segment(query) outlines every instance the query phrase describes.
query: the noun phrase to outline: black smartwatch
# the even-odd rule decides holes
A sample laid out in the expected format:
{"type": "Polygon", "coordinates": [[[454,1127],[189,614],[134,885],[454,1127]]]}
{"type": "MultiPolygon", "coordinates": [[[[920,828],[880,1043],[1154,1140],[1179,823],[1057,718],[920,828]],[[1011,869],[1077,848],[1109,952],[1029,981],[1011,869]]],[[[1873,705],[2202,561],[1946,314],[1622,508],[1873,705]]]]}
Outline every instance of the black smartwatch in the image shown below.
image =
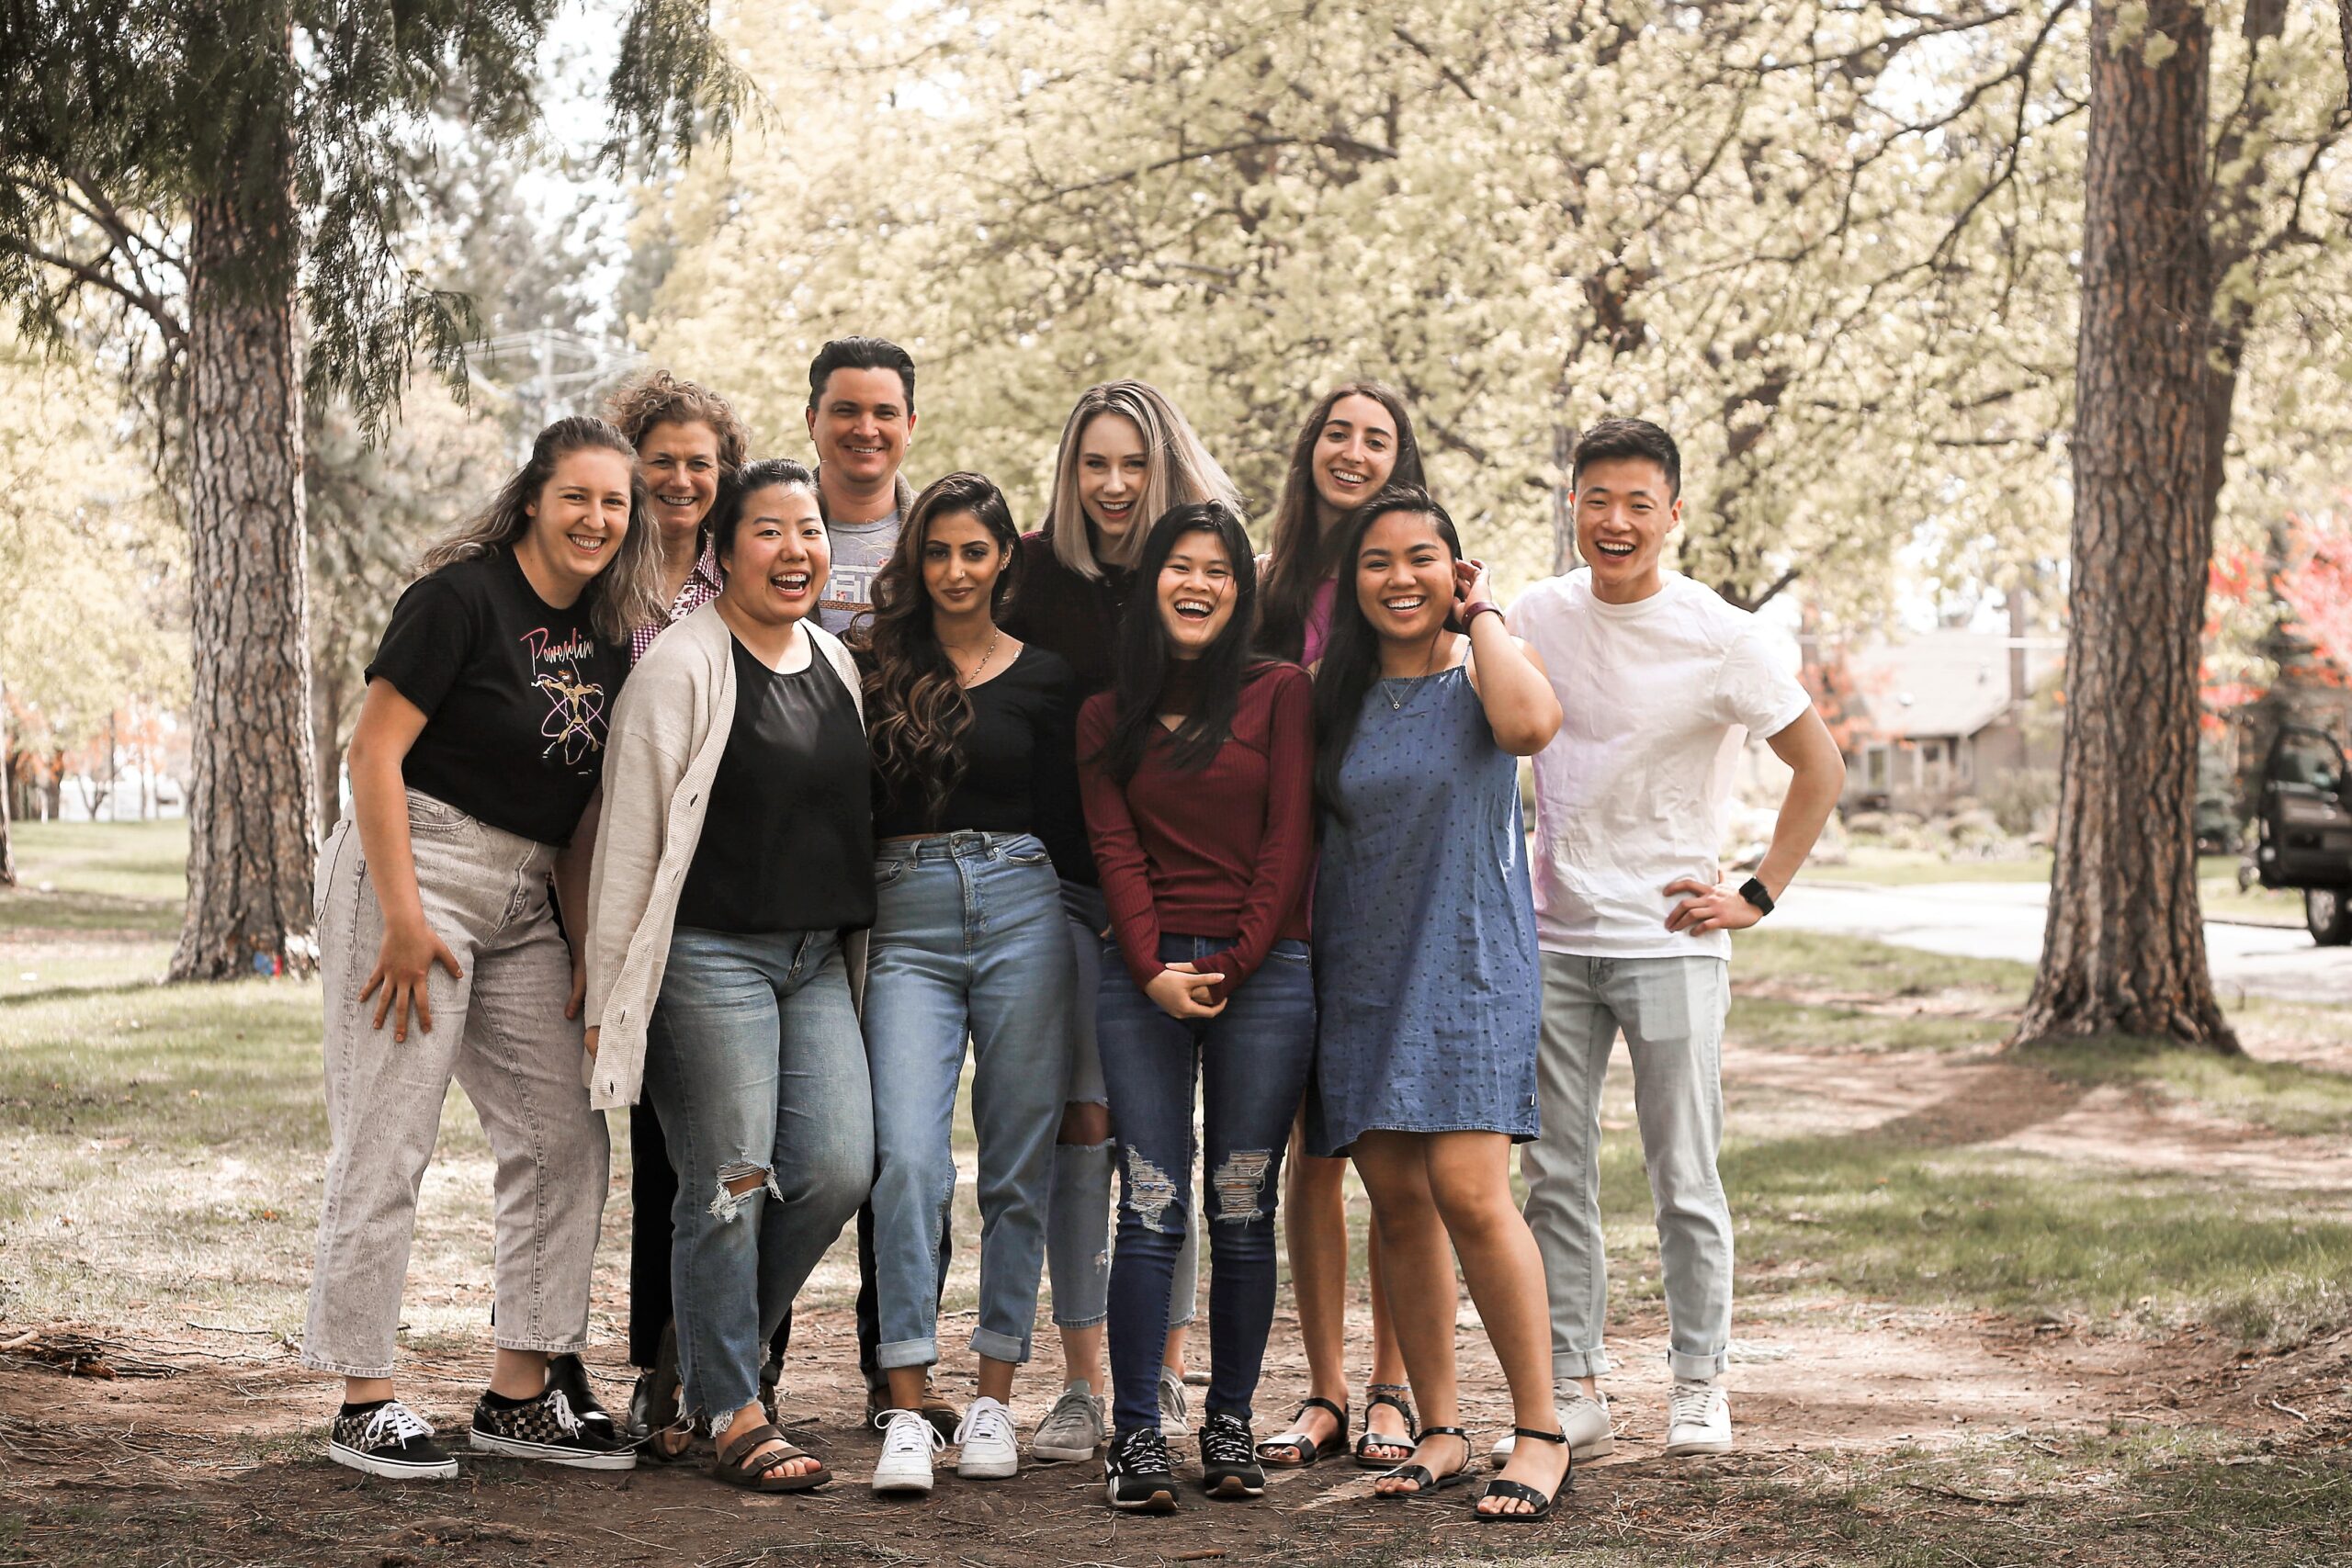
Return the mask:
{"type": "Polygon", "coordinates": [[[1739,896],[1758,909],[1760,915],[1769,916],[1774,909],[1774,900],[1759,879],[1752,877],[1746,881],[1738,890],[1739,896]]]}

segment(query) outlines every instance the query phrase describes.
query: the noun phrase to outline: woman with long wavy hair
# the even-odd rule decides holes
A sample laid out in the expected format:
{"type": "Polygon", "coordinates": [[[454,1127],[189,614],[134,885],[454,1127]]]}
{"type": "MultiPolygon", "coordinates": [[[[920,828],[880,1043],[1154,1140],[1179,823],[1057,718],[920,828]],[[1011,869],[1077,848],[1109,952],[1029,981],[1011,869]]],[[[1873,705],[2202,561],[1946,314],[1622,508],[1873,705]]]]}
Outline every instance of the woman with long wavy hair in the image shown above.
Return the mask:
{"type": "Polygon", "coordinates": [[[1358,380],[1337,386],[1317,401],[1294,443],[1262,570],[1258,645],[1264,652],[1311,666],[1319,660],[1329,628],[1347,520],[1353,511],[1389,484],[1424,486],[1423,462],[1409,412],[1400,393],[1378,381],[1358,380]]]}
{"type": "MultiPolygon", "coordinates": [[[[1348,514],[1388,484],[1423,484],[1421,457],[1408,410],[1398,392],[1376,381],[1353,381],[1336,387],[1317,400],[1295,439],[1274,522],[1261,592],[1258,647],[1268,654],[1314,666],[1328,638],[1348,514]]],[[[1284,1197],[1285,1241],[1309,1377],[1308,1392],[1287,1429],[1259,1446],[1261,1461],[1281,1467],[1305,1466],[1347,1450],[1350,1411],[1345,1329],[1349,1249],[1344,1191],[1345,1160],[1315,1158],[1295,1128],[1284,1197]]],[[[1386,1469],[1408,1456],[1415,1420],[1388,1308],[1376,1226],[1366,1233],[1366,1269],[1373,1333],[1372,1377],[1354,1461],[1363,1468],[1386,1469]]]]}
{"type": "Polygon", "coordinates": [[[1106,1499],[1118,1509],[1165,1513],[1175,1506],[1175,1484],[1156,1390],[1177,1257],[1187,1235],[1204,1229],[1212,1260],[1210,1378],[1199,1442],[1203,1485],[1213,1497],[1257,1497],[1265,1486],[1250,1425],[1275,1301],[1274,1221],[1283,1141],[1300,1104],[1313,1052],[1314,999],[1307,946],[1307,890],[1313,863],[1311,683],[1303,669],[1252,655],[1253,557],[1237,515],[1210,502],[1173,508],[1152,525],[1137,568],[1148,597],[1123,627],[1117,684],[1082,707],[1078,738],[1085,812],[1111,919],[1097,1000],[1097,1037],[1122,1158],[1122,1194],[1108,1306],[1115,1434],[1106,1469],[1106,1499]],[[1189,1213],[1196,1147],[1206,1173],[1197,1221],[1189,1213]],[[1201,1134],[1194,1138],[1195,1091],[1202,1101],[1201,1134]]]}
{"type": "Polygon", "coordinates": [[[354,808],[321,850],[319,945],[325,999],[325,1087],[331,1144],[301,1360],[344,1378],[345,1402],[331,1428],[329,1457],[365,1472],[397,1479],[449,1478],[457,1470],[426,1423],[396,1398],[391,1377],[417,1197],[453,1076],[467,1089],[495,1156],[494,1360],[468,1438],[474,1450],[582,1468],[628,1469],[635,1456],[606,1431],[590,1429],[548,1375],[549,1356],[577,1352],[586,1340],[593,1258],[606,1188],[608,1141],[582,1081],[581,943],[609,716],[628,671],[628,632],[657,612],[657,536],[628,441],[604,422],[574,417],[542,430],[526,462],[480,516],[424,556],[424,575],[402,594],[368,671],[366,702],[348,752],[354,808]],[[573,935],[569,943],[548,895],[550,876],[573,935]]]}
{"type": "Polygon", "coordinates": [[[876,584],[874,620],[859,632],[876,793],[876,919],[870,934],[864,1025],[875,1100],[874,1250],[880,1330],[876,1357],[888,1382],[888,1404],[875,1418],[886,1436],[872,1483],[876,1492],[927,1492],[939,1438],[921,1408],[937,1346],[938,1235],[956,1183],[951,1124],[969,1038],[981,1233],[978,1304],[970,1347],[978,1359],[978,1393],[956,1432],[959,1475],[1000,1479],[1016,1473],[1019,1450],[1008,1406],[1015,1368],[1028,1359],[1045,1249],[1052,1162],[1071,1043],[1074,970],[1053,861],[1038,834],[1044,823],[1076,814],[1066,765],[1075,716],[1076,679],[1061,657],[1007,635],[1000,621],[1017,576],[1019,536],[1002,493],[981,475],[955,472],[919,495],[876,584]]]}
{"type": "MultiPolygon", "coordinates": [[[[1136,576],[1133,569],[1150,523],[1170,507],[1214,502],[1240,515],[1237,490],[1170,399],[1148,382],[1121,379],[1094,386],[1080,396],[1064,425],[1044,525],[1021,540],[1023,591],[1008,611],[1007,633],[1061,655],[1076,673],[1081,698],[1109,688],[1136,576]]],[[[1061,886],[1078,976],[1075,1043],[1055,1163],[1048,1251],[1054,1319],[1061,1334],[1065,1391],[1033,1436],[1030,1453],[1043,1460],[1091,1459],[1105,1438],[1103,1354],[1110,1269],[1113,1131],[1094,1030],[1094,1004],[1107,912],[1088,834],[1075,815],[1044,826],[1061,886]]],[[[1159,1394],[1165,1425],[1173,1435],[1190,1424],[1182,1361],[1196,1294],[1197,1238],[1188,1229],[1173,1278],[1170,1327],[1162,1351],[1159,1394]]],[[[1064,760],[1074,781],[1076,755],[1064,760]]]]}

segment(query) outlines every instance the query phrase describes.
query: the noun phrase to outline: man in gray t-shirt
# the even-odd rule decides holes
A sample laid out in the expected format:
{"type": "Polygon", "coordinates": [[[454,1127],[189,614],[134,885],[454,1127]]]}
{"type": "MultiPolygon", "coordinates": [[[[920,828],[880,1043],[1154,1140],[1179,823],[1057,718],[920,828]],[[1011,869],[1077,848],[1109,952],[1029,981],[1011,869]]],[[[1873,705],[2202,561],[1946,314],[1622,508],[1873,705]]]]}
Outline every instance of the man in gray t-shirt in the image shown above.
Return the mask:
{"type": "Polygon", "coordinates": [[[914,364],[905,350],[878,337],[850,337],[828,342],[811,367],[807,423],[816,452],[820,507],[831,535],[833,565],[819,607],[820,623],[826,630],[843,636],[871,613],[874,581],[896,547],[902,521],[911,506],[912,489],[899,473],[916,423],[913,402],[914,364]]]}
{"type": "MultiPolygon", "coordinates": [[[[903,511],[896,506],[885,516],[872,523],[855,524],[830,521],[828,526],[831,548],[831,570],[818,610],[820,625],[838,636],[846,634],[854,623],[871,610],[874,582],[895,548],[903,520],[903,511]]],[[[824,469],[819,468],[820,487],[824,469]]]]}

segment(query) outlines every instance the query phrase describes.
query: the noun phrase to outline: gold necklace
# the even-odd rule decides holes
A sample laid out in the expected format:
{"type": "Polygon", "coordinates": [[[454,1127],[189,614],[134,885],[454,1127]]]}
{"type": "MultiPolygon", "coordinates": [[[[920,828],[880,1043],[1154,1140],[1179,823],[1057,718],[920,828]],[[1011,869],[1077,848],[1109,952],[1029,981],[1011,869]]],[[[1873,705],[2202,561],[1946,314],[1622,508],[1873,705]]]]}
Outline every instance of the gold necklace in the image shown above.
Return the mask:
{"type": "Polygon", "coordinates": [[[988,666],[1001,640],[1001,627],[994,629],[990,643],[967,677],[959,672],[960,683],[967,688],[978,683],[979,677],[988,666]]]}

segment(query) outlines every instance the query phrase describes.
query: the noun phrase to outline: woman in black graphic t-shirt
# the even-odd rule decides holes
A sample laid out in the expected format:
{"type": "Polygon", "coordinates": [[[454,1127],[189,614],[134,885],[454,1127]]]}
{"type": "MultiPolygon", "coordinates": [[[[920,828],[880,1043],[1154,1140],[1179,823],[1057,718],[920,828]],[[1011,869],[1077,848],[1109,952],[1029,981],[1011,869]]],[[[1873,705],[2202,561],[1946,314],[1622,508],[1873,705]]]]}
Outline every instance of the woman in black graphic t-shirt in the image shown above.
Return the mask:
{"type": "Polygon", "coordinates": [[[603,421],[568,418],[540,433],[528,462],[475,522],[426,555],[426,574],[401,596],[368,670],[366,701],[348,754],[354,807],[322,848],[318,938],[326,999],[324,1060],[331,1147],[301,1359],[345,1379],[345,1402],[331,1428],[329,1457],[362,1472],[396,1478],[445,1478],[456,1471],[425,1423],[393,1397],[391,1375],[415,1200],[453,1075],[476,1108],[495,1157],[495,1362],[469,1435],[472,1449],[583,1468],[627,1469],[635,1460],[605,1422],[583,1424],[562,1391],[547,1386],[548,1358],[584,1344],[593,1254],[606,1186],[606,1138],[582,1083],[579,966],[555,921],[549,878],[580,932],[609,714],[628,669],[627,632],[657,614],[658,539],[629,444],[603,421]]]}

